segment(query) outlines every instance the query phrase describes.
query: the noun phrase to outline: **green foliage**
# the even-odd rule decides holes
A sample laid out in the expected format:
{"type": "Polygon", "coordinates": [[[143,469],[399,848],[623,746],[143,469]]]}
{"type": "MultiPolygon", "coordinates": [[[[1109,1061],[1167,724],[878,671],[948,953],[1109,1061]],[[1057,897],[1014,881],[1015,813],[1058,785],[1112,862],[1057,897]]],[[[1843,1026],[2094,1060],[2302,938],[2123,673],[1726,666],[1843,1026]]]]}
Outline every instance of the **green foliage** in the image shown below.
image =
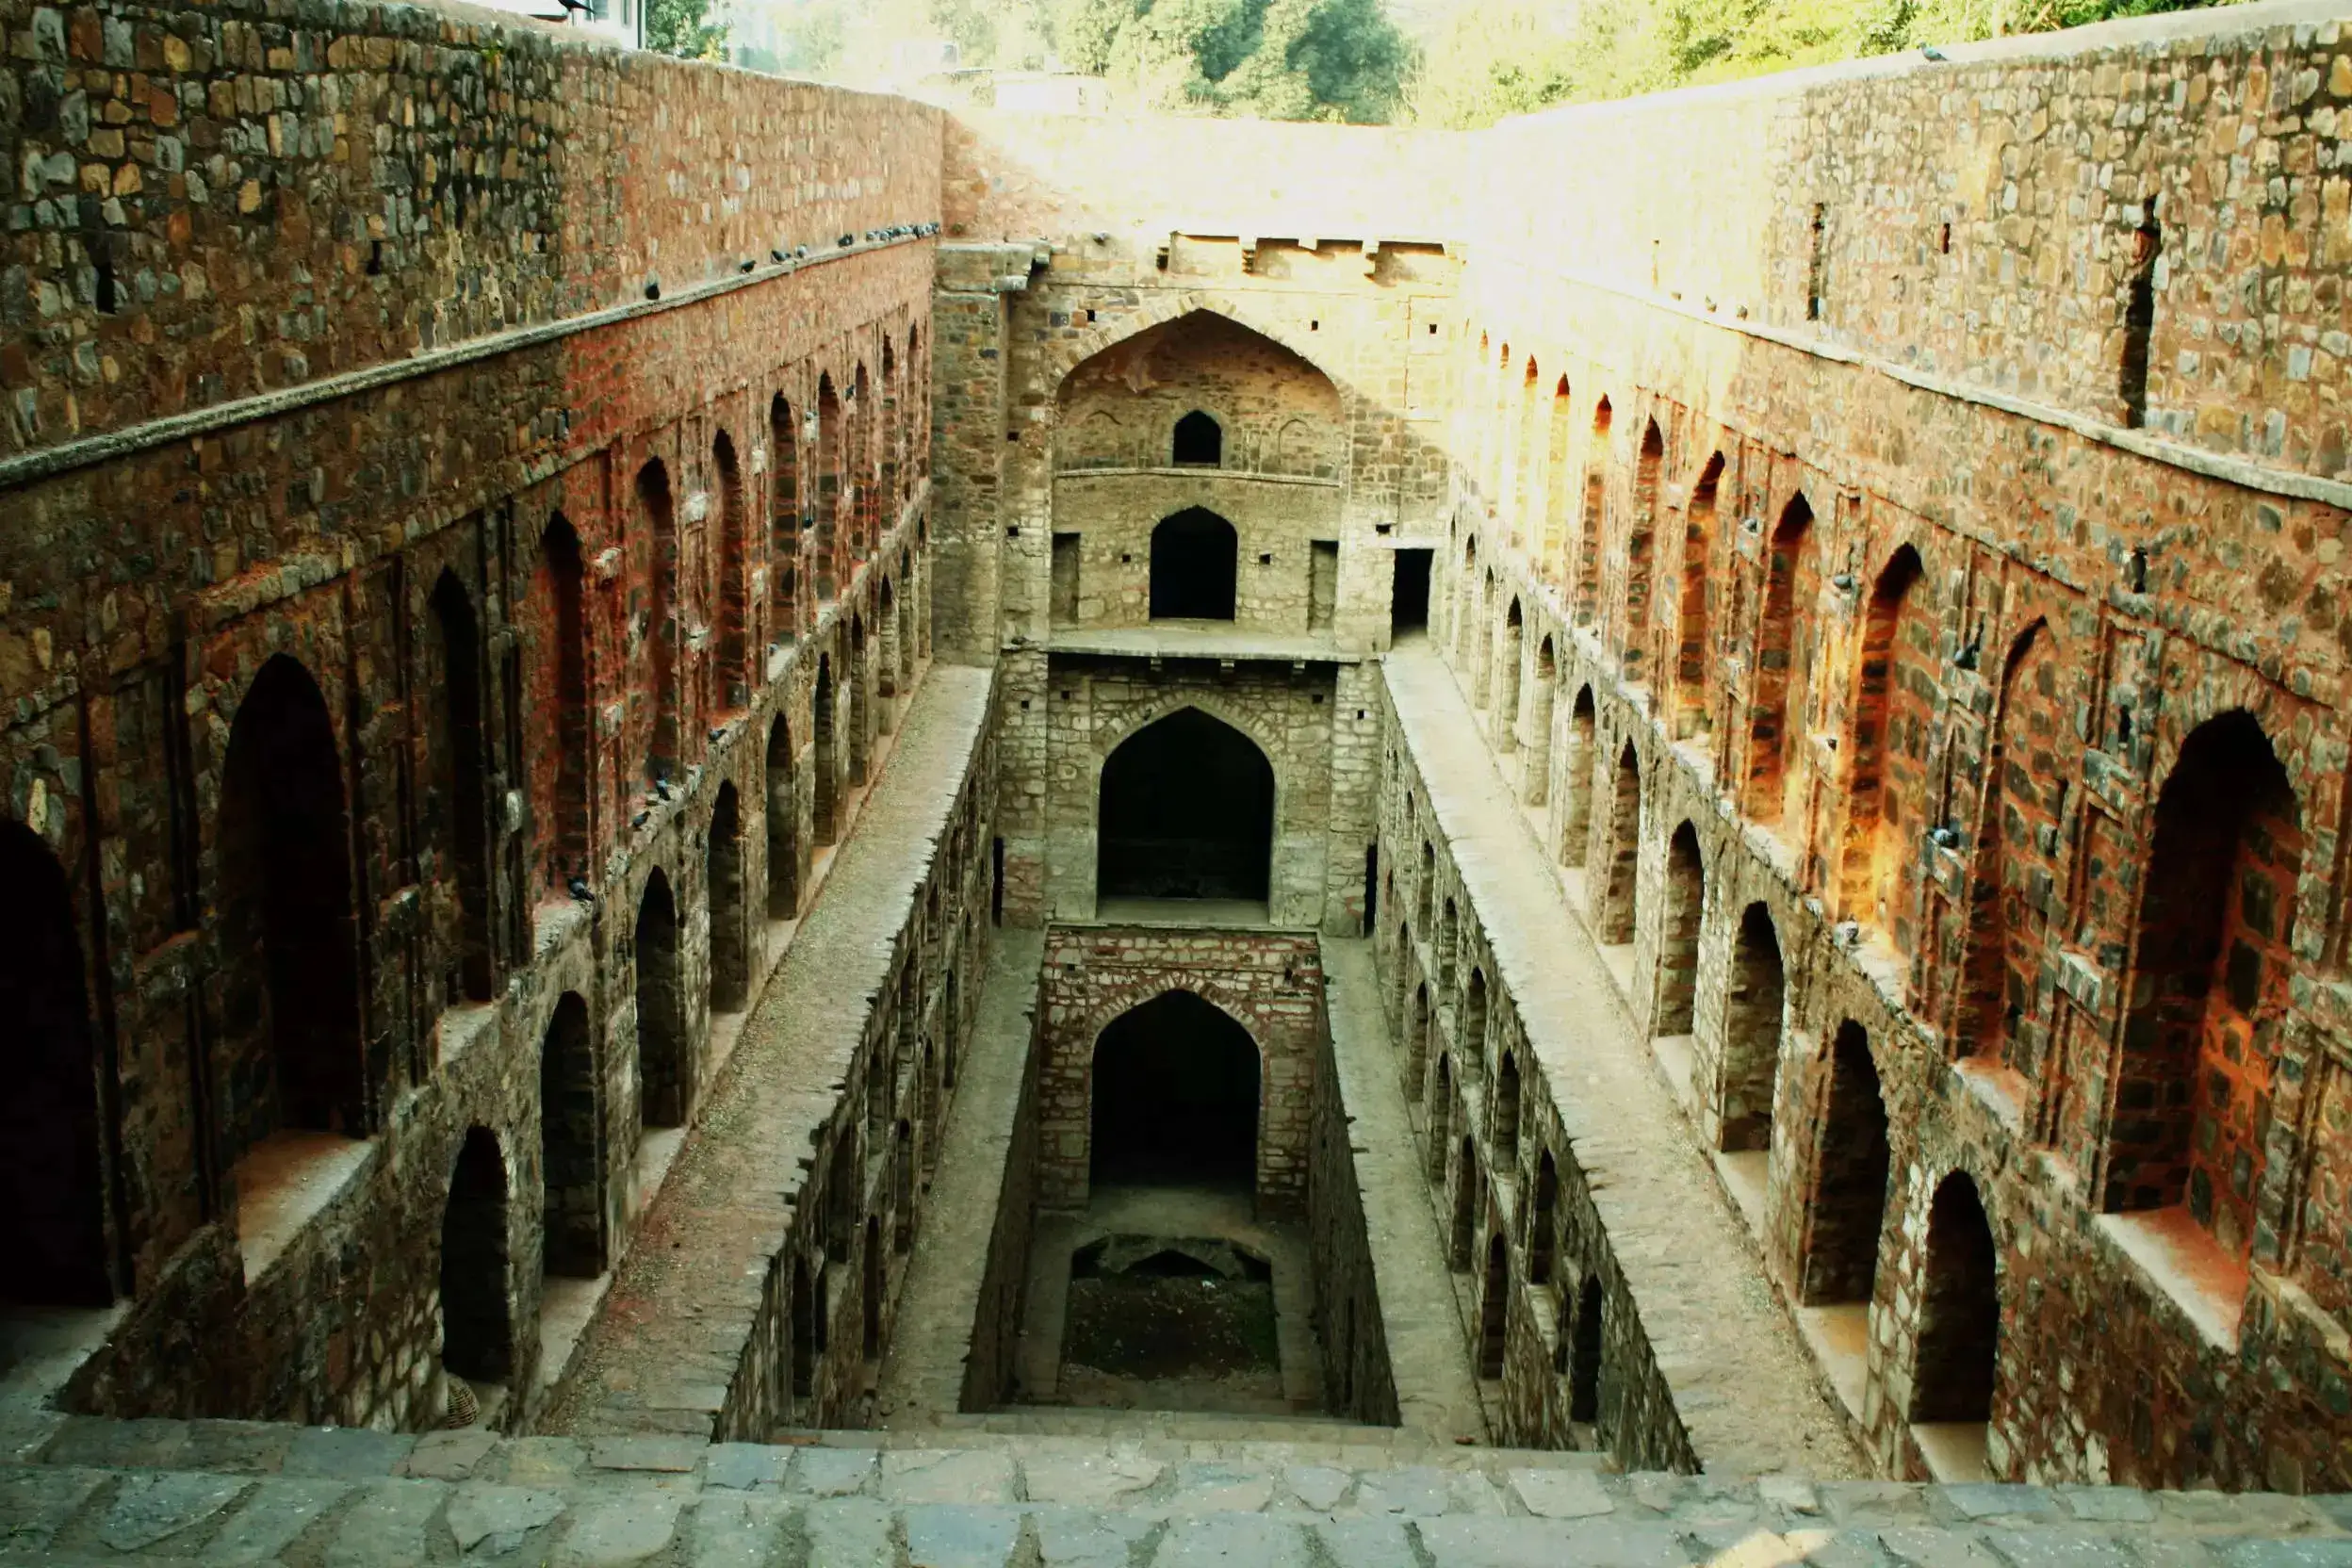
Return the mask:
{"type": "Polygon", "coordinates": [[[1536,0],[1467,0],[1431,38],[1406,92],[1414,122],[1467,129],[1549,106],[1745,77],[1785,69],[2018,33],[2047,31],[2101,21],[2237,0],[1581,0],[1567,8],[1536,0]]]}
{"type": "Polygon", "coordinates": [[[723,59],[728,29],[725,24],[709,21],[711,0],[649,0],[645,18],[645,45],[648,48],[685,58],[723,59]]]}
{"type": "Polygon", "coordinates": [[[1378,0],[1059,0],[1052,18],[1054,45],[1068,69],[1108,76],[1130,99],[1144,106],[1179,112],[1238,114],[1281,119],[1378,122],[1389,119],[1396,106],[1411,51],[1378,0]]]}

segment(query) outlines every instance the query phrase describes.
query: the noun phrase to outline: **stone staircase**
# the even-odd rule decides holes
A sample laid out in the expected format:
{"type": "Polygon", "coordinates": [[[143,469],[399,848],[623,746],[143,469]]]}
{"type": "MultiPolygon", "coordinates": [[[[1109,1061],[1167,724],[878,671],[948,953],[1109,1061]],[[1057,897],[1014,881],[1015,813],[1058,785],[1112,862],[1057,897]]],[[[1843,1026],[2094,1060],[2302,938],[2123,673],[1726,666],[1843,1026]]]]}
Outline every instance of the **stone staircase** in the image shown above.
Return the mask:
{"type": "Polygon", "coordinates": [[[1117,1432],[1049,1431],[1067,1413],[1024,1411],[909,1431],[796,1433],[772,1445],[717,1445],[663,1437],[503,1439],[478,1429],[416,1436],[219,1421],[104,1421],[53,1416],[0,1434],[0,1563],[283,1563],[306,1568],[364,1568],[424,1562],[753,1568],[1180,1568],[1217,1563],[1298,1568],[1772,1568],[1805,1560],[1831,1568],[2352,1568],[2352,1499],[2136,1492],[2113,1488],[1853,1483],[1607,1473],[1602,1455],[1387,1444],[1333,1421],[1275,1422],[1286,1440],[1223,1434],[1222,1417],[1116,1415],[1117,1432]]]}

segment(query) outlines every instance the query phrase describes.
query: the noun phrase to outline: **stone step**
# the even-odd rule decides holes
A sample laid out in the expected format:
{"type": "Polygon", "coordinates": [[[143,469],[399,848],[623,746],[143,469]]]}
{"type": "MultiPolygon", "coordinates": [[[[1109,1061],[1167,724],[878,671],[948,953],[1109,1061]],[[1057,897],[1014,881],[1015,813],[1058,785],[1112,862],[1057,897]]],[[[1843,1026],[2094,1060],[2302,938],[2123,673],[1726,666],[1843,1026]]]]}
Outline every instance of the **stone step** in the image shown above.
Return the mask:
{"type": "Polygon", "coordinates": [[[2141,1493],[2119,1488],[1909,1484],[1604,1474],[1580,1457],[1463,1447],[1432,1450],[1413,1463],[1375,1447],[1320,1457],[1306,1445],[982,1432],[826,1432],[787,1445],[712,1445],[674,1438],[499,1438],[478,1429],[424,1436],[225,1422],[71,1420],[1,1446],[0,1562],[275,1562],[360,1568],[425,1562],[738,1564],[760,1568],[1174,1568],[1198,1563],[1599,1568],[1777,1568],[1804,1560],[1850,1568],[2352,1568],[2352,1498],[2141,1493]]]}
{"type": "MultiPolygon", "coordinates": [[[[1417,1429],[1373,1426],[1328,1415],[1135,1411],[1027,1406],[978,1413],[926,1414],[890,1418],[886,1425],[893,1441],[962,1443],[977,1436],[1068,1436],[1098,1440],[1236,1443],[1332,1446],[1412,1455],[1459,1451],[1462,1447],[1417,1429]]],[[[1545,1452],[1539,1460],[1578,1468],[1600,1468],[1609,1462],[1602,1453],[1545,1452]]],[[[791,1443],[804,1434],[780,1429],[771,1440],[791,1443]]]]}

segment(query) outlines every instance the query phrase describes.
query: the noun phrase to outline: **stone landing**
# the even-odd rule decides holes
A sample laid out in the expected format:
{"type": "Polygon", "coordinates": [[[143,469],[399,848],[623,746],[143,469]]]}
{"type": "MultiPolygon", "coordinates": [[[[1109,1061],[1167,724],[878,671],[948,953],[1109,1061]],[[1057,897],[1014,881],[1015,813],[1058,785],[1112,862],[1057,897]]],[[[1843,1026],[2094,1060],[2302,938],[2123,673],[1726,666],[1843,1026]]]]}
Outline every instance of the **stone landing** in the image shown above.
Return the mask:
{"type": "Polygon", "coordinates": [[[715,1445],[677,1438],[498,1439],[478,1430],[414,1436],[226,1422],[114,1422],[50,1417],[0,1450],[0,1564],[246,1562],[370,1568],[425,1562],[709,1565],[740,1568],[1184,1568],[1211,1562],[1288,1568],[1772,1568],[1802,1560],[1832,1568],[2345,1568],[2352,1563],[2352,1498],[2162,1494],[2095,1488],[1804,1482],[1602,1473],[1594,1456],[1461,1447],[1398,1457],[1349,1444],[826,1433],[790,1445],[715,1445]]]}

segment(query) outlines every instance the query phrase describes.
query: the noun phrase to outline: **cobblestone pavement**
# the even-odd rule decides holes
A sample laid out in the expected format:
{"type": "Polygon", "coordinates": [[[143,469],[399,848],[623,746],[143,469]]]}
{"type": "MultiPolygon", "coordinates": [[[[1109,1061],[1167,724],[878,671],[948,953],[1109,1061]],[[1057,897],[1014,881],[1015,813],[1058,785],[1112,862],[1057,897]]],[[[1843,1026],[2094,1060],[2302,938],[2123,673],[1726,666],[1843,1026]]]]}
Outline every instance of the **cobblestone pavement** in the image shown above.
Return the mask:
{"type": "Polygon", "coordinates": [[[1006,927],[998,930],[972,1036],[962,1055],[956,1096],[948,1112],[938,1168],[949,1177],[932,1185],[900,1298],[899,1313],[880,1374],[876,1424],[893,1428],[925,1425],[958,1410],[1031,1040],[1044,939],[1043,930],[1006,927]]]}
{"type": "Polygon", "coordinates": [[[2352,1568],[2352,1497],[2150,1494],[2110,1488],[1804,1482],[1601,1473],[1595,1456],[1458,1448],[1413,1464],[1368,1465],[1348,1446],[978,1438],[941,1447],[936,1434],[842,1433],[812,1446],[708,1445],[681,1438],[497,1439],[479,1430],[414,1436],[228,1422],[112,1422],[54,1416],[0,1447],[18,1462],[0,1463],[0,1563],[277,1563],[361,1568],[424,1562],[784,1568],[1178,1568],[1213,1563],[1331,1568],[1771,1568],[1803,1560],[1830,1568],[2352,1568]]]}
{"type": "Polygon", "coordinates": [[[1372,1254],[1384,1335],[1404,1426],[1446,1438],[1482,1441],[1490,1435],[1469,1359],[1469,1337],[1443,1250],[1443,1238],[1399,1084],[1399,1064],[1379,1000],[1370,941],[1322,938],[1327,1010],[1367,1233],[1378,1239],[1372,1254]]]}
{"type": "Polygon", "coordinates": [[[739,1364],[759,1302],[758,1282],[786,1234],[789,1192],[800,1184],[812,1134],[833,1112],[870,1009],[887,980],[892,940],[906,921],[987,716],[990,670],[940,663],[931,667],[904,716],[890,757],[741,1038],[701,1120],[646,1216],[609,1298],[541,1429],[580,1435],[666,1432],[705,1437],[739,1364]]]}
{"type": "Polygon", "coordinates": [[[1587,1174],[1605,1230],[1640,1309],[1641,1319],[1697,1452],[1709,1470],[1845,1478],[1868,1473],[1838,1412],[1765,1276],[1759,1256],[1628,1016],[1585,925],[1571,910],[1538,841],[1498,774],[1450,669],[1427,647],[1392,652],[1382,665],[1400,727],[1426,782],[1429,799],[1579,1164],[1587,1174]]]}

